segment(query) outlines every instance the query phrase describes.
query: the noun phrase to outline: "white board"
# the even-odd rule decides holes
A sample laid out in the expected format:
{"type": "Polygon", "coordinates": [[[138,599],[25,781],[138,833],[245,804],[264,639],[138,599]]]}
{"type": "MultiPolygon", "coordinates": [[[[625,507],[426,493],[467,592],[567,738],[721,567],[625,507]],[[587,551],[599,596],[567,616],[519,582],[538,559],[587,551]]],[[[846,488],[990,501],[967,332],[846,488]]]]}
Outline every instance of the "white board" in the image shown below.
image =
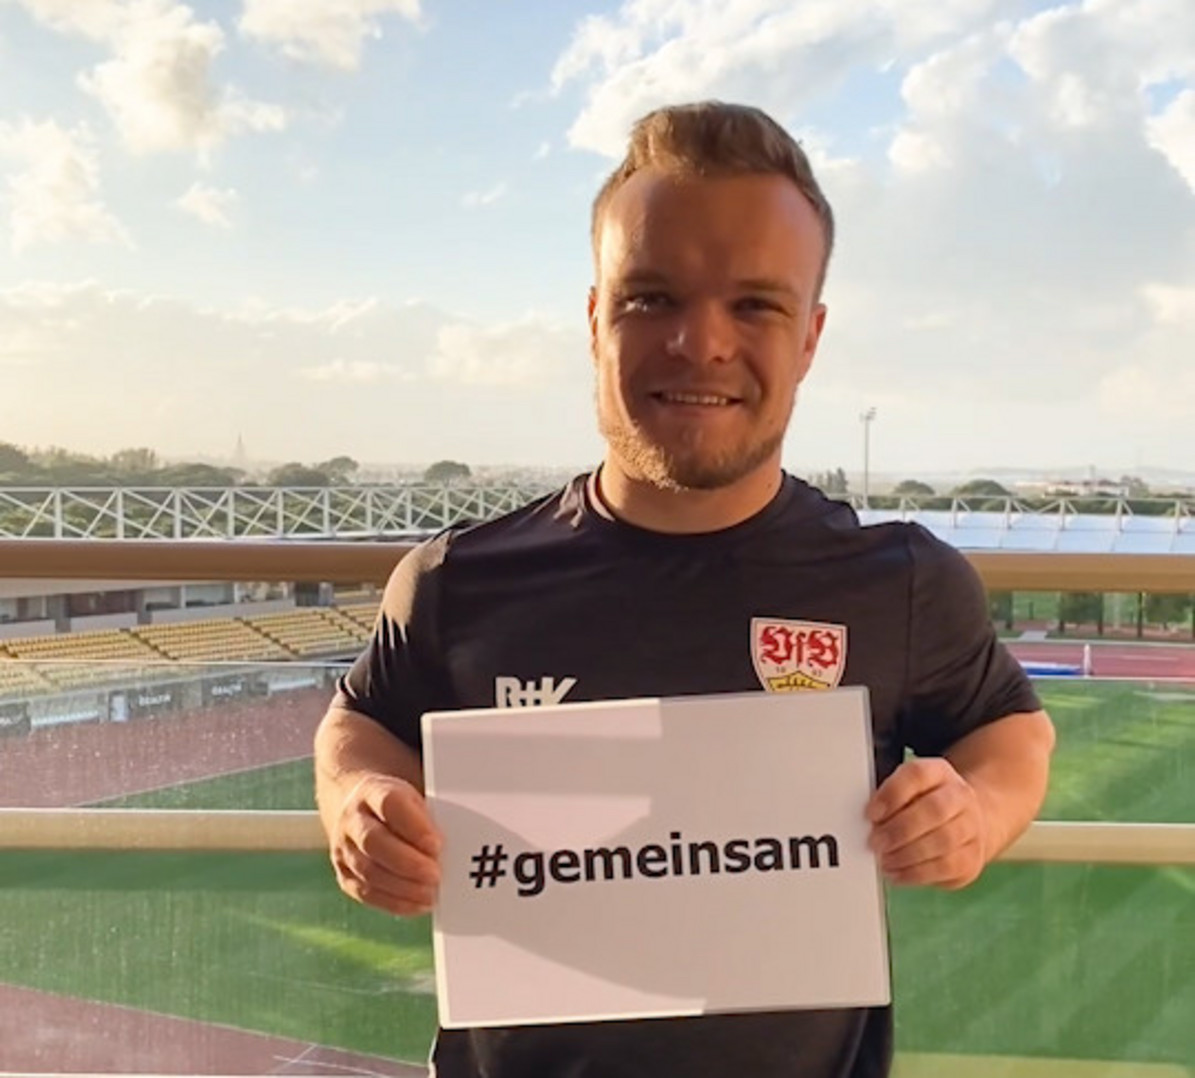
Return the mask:
{"type": "Polygon", "coordinates": [[[875,785],[867,690],[851,689],[779,694],[757,693],[430,713],[423,718],[425,779],[430,811],[444,837],[441,890],[433,921],[440,1022],[447,1028],[799,1008],[880,1005],[891,1000],[883,893],[876,858],[868,848],[864,807],[875,785]]]}

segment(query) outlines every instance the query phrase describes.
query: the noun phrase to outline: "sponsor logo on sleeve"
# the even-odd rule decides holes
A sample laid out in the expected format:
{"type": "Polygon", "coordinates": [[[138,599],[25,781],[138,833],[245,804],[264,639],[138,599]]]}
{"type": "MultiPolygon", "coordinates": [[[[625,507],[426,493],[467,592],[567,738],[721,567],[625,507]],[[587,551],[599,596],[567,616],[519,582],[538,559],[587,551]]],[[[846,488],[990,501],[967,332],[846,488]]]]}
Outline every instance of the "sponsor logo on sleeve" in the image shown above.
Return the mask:
{"type": "Polygon", "coordinates": [[[751,651],[754,668],[765,690],[772,692],[783,692],[810,689],[831,689],[838,686],[845,670],[847,638],[846,626],[827,623],[758,617],[751,620],[751,651]]]}

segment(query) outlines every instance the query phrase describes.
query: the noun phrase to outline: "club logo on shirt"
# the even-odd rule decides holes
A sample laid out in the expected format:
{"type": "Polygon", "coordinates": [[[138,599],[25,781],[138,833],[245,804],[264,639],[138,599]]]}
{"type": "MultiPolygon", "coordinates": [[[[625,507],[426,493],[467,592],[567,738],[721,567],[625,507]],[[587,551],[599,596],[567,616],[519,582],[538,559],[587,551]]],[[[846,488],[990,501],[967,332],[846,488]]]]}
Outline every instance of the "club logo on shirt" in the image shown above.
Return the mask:
{"type": "Polygon", "coordinates": [[[829,689],[837,687],[844,673],[846,657],[847,631],[845,625],[758,617],[751,620],[751,649],[754,668],[764,688],[771,692],[783,692],[807,689],[829,689]]]}

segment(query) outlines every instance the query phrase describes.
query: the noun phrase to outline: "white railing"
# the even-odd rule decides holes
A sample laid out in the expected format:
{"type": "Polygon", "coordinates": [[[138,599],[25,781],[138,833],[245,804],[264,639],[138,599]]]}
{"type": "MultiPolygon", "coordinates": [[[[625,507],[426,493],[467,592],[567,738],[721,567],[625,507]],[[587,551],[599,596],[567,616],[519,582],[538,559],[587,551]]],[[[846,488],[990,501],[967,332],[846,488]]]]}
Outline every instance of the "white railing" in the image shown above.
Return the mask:
{"type": "MultiPolygon", "coordinates": [[[[216,811],[97,809],[0,809],[0,849],[195,851],[323,851],[327,845],[316,813],[312,811],[216,811]]],[[[1098,823],[1038,821],[999,859],[1012,862],[1195,865],[1195,824],[1098,823]]]]}

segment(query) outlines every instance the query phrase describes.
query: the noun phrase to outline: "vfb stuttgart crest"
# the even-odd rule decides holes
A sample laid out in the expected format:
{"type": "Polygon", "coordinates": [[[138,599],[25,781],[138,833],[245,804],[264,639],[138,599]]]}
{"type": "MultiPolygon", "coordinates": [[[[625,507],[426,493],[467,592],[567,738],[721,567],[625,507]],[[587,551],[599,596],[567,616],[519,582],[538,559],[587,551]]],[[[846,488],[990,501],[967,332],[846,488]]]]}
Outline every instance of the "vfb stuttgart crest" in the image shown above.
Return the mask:
{"type": "Polygon", "coordinates": [[[837,687],[845,669],[847,634],[846,626],[825,623],[762,618],[753,618],[751,622],[751,649],[754,668],[764,688],[772,693],[808,689],[829,689],[837,687]]]}

